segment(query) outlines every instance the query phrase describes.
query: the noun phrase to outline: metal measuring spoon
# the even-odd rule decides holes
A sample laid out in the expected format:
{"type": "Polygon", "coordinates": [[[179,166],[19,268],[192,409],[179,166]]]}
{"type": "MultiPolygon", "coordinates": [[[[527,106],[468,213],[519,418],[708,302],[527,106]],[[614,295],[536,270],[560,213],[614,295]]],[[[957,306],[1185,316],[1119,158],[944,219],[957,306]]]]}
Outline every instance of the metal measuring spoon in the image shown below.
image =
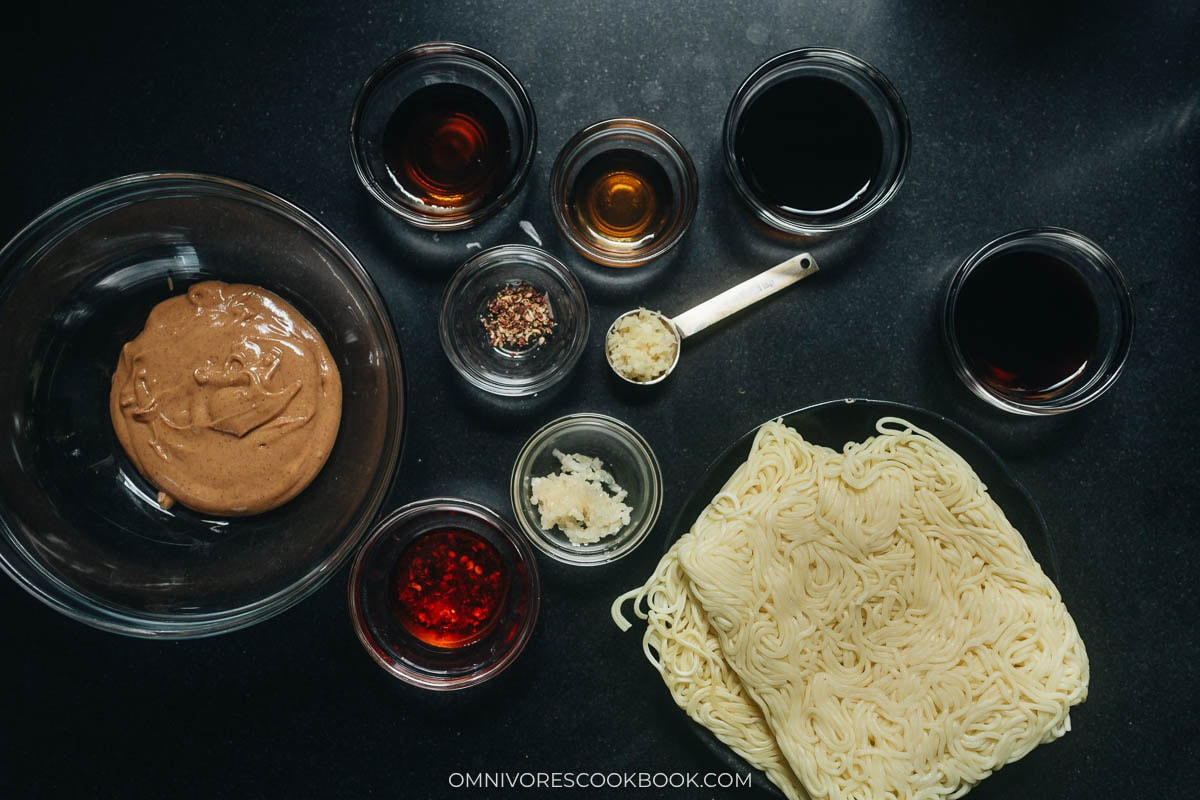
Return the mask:
{"type": "Polygon", "coordinates": [[[673,371],[679,360],[683,339],[700,331],[762,299],[767,297],[818,271],[817,261],[810,253],[801,253],[733,287],[673,318],[668,318],[660,312],[646,309],[636,309],[625,312],[616,318],[610,327],[605,339],[605,354],[609,365],[617,375],[628,382],[643,386],[656,384],[666,379],[673,371]],[[626,376],[613,364],[609,341],[621,321],[642,311],[647,311],[658,318],[675,338],[675,349],[673,361],[662,373],[645,380],[639,380],[626,376]]]}

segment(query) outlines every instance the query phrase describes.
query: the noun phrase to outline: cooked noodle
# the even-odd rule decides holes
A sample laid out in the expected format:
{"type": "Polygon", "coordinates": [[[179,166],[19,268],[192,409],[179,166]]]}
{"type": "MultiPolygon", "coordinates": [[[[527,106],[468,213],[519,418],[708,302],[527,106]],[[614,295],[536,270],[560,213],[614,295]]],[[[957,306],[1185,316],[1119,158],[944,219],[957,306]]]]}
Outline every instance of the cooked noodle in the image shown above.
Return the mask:
{"type": "Polygon", "coordinates": [[[643,588],[636,589],[617,600],[613,607],[615,619],[624,631],[631,625],[618,615],[618,608],[625,600],[636,597],[635,610],[648,624],[642,645],[647,659],[660,670],[677,705],[750,764],[762,771],[793,800],[808,800],[766,724],[761,710],[747,694],[721,652],[719,643],[699,605],[689,594],[686,578],[675,555],[682,538],[660,562],[655,573],[643,588]]]}
{"type": "Polygon", "coordinates": [[[616,619],[622,602],[633,597],[635,613],[648,622],[643,646],[681,708],[773,780],[790,797],[930,800],[959,797],[994,770],[1069,729],[1068,710],[1087,696],[1088,664],[1084,646],[1056,589],[968,464],[939,440],[902,420],[888,417],[877,422],[878,435],[838,451],[812,445],[779,421],[761,427],[749,455],[686,534],[670,549],[646,584],[613,604],[616,619]]]}

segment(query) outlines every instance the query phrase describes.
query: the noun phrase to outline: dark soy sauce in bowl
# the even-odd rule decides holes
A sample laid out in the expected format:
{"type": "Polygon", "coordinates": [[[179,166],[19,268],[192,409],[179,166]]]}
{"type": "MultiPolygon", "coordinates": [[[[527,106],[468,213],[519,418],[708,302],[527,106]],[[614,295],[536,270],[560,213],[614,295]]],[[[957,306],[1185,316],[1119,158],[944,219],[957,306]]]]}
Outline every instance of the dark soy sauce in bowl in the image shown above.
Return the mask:
{"type": "Polygon", "coordinates": [[[1027,399],[1045,399],[1069,390],[1085,372],[1098,347],[1099,315],[1097,304],[1086,281],[1072,265],[1048,253],[1017,250],[999,254],[981,263],[961,286],[954,325],[964,359],[980,381],[1001,393],[1027,399]]]}
{"type": "Polygon", "coordinates": [[[746,108],[736,133],[734,149],[741,170],[751,189],[767,204],[798,218],[850,214],[868,200],[870,187],[879,175],[883,157],[883,135],[874,114],[860,95],[850,87],[834,79],[816,75],[798,75],[766,89],[746,108]]]}
{"type": "Polygon", "coordinates": [[[841,231],[872,216],[894,196],[904,178],[910,147],[908,115],[896,89],[880,71],[861,59],[843,51],[825,48],[804,48],[780,54],[758,67],[735,92],[725,116],[723,147],[726,167],[737,194],[758,219],[781,232],[802,237],[824,236],[841,231]]]}

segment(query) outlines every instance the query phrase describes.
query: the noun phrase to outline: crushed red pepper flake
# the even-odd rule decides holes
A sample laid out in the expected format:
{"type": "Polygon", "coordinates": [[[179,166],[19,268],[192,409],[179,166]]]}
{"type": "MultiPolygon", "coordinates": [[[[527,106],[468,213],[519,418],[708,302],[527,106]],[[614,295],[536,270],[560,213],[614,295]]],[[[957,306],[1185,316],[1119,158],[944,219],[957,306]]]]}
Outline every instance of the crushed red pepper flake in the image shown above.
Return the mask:
{"type": "Polygon", "coordinates": [[[490,344],[497,348],[523,348],[543,345],[552,333],[556,324],[547,296],[529,284],[524,282],[503,286],[487,303],[487,314],[480,318],[490,344]]]}
{"type": "Polygon", "coordinates": [[[507,573],[501,556],[493,545],[473,532],[451,529],[430,532],[418,538],[405,549],[396,565],[394,577],[396,608],[401,624],[418,639],[434,646],[449,647],[461,646],[485,633],[501,611],[508,584],[507,573]]]}

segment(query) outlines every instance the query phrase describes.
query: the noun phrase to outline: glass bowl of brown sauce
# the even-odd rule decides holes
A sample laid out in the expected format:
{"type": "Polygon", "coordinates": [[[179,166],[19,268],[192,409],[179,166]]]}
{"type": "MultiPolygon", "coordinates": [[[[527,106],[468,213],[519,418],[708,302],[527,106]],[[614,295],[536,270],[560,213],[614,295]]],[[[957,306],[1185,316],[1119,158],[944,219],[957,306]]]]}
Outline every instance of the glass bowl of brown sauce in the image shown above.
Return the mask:
{"type": "Polygon", "coordinates": [[[942,305],[942,334],[954,372],[973,393],[996,408],[1022,415],[1054,414],[1079,409],[1107,392],[1121,374],[1130,350],[1134,325],[1134,311],[1129,288],[1115,262],[1092,240],[1063,228],[1044,227],[1017,231],[997,238],[971,255],[951,274],[942,305]]]}
{"type": "Polygon", "coordinates": [[[351,152],[356,173],[371,196],[398,218],[418,227],[435,230],[452,230],[470,227],[494,215],[514,199],[528,175],[536,149],[537,127],[533,106],[521,83],[499,60],[480,50],[454,42],[428,42],[408,49],[387,60],[370,75],[359,91],[351,116],[351,152]]]}
{"type": "Polygon", "coordinates": [[[436,498],[408,504],[385,517],[373,530],[355,558],[350,572],[349,599],[352,621],[359,640],[373,660],[389,674],[409,684],[430,690],[447,691],[478,685],[508,668],[525,648],[534,630],[540,603],[540,584],[535,555],[527,542],[501,516],[486,507],[467,500],[436,498]]]}

